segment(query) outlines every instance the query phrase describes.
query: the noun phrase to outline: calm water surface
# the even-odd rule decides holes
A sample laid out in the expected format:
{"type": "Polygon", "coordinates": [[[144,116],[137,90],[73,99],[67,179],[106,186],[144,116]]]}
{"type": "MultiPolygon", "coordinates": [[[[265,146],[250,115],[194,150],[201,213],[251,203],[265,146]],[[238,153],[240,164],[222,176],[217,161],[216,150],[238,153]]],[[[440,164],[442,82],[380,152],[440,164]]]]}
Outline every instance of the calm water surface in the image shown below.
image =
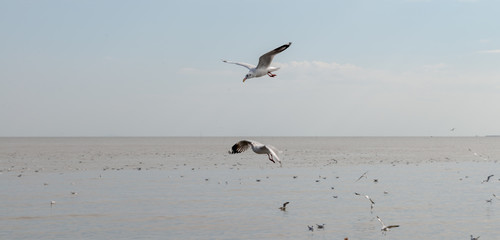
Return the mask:
{"type": "Polygon", "coordinates": [[[228,155],[227,150],[238,138],[85,138],[63,139],[24,138],[20,139],[0,138],[0,187],[0,239],[133,239],[142,238],[165,239],[342,239],[347,236],[351,239],[470,239],[471,234],[486,239],[497,239],[500,234],[500,199],[494,199],[493,194],[500,196],[500,169],[498,163],[500,152],[500,139],[496,138],[253,138],[259,141],[272,144],[284,150],[284,163],[282,168],[272,164],[263,156],[247,152],[237,155],[228,155]],[[382,235],[377,215],[387,224],[401,225],[382,235]],[[354,193],[368,194],[376,203],[372,210],[367,199],[354,193]],[[324,229],[307,230],[307,225],[326,224],[324,229]],[[278,209],[286,200],[290,202],[285,212],[278,209]],[[496,175],[488,182],[482,183],[490,173],[496,175]],[[366,177],[356,181],[366,171],[366,177]]]}

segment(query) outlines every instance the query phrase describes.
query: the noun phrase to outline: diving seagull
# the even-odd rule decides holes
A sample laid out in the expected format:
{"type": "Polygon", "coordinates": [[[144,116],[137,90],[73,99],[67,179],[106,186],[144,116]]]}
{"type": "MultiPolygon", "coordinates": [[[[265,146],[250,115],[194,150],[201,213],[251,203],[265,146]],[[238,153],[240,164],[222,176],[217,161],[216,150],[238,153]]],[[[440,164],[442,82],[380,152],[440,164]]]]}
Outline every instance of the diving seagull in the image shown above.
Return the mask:
{"type": "Polygon", "coordinates": [[[378,216],[377,217],[378,221],[382,224],[381,231],[387,232],[385,231],[387,231],[391,228],[399,227],[399,225],[392,225],[386,226],[378,216]]]}
{"type": "Polygon", "coordinates": [[[275,77],[277,75],[272,73],[273,72],[279,70],[279,67],[274,67],[270,66],[271,63],[275,55],[287,49],[291,44],[291,42],[283,45],[262,55],[259,59],[258,65],[256,66],[247,63],[227,61],[228,60],[222,60],[223,62],[242,66],[248,69],[249,71],[244,78],[243,81],[244,83],[247,79],[261,77],[267,74],[267,75],[271,77],[275,77]]]}
{"type": "Polygon", "coordinates": [[[245,151],[250,147],[251,147],[254,152],[258,154],[267,154],[268,157],[271,162],[276,163],[276,161],[280,163],[281,166],[281,161],[278,156],[277,153],[278,153],[282,152],[270,145],[265,145],[261,143],[255,141],[249,140],[241,140],[232,146],[231,150],[228,152],[231,154],[241,153],[245,151]]]}

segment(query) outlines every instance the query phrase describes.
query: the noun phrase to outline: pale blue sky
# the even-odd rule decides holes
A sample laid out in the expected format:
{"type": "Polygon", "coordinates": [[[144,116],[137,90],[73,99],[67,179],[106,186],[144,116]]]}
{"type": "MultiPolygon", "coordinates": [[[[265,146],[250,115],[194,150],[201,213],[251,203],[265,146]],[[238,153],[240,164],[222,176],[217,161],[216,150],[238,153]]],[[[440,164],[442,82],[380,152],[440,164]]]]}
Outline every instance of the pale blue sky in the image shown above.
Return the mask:
{"type": "Polygon", "coordinates": [[[0,136],[422,136],[467,136],[500,134],[500,19],[498,12],[500,1],[486,0],[443,0],[263,1],[0,1],[0,136]],[[241,67],[222,63],[221,59],[246,62],[256,64],[260,55],[289,41],[293,42],[291,47],[276,57],[273,65],[281,66],[276,78],[263,77],[241,82],[247,70],[241,67]]]}

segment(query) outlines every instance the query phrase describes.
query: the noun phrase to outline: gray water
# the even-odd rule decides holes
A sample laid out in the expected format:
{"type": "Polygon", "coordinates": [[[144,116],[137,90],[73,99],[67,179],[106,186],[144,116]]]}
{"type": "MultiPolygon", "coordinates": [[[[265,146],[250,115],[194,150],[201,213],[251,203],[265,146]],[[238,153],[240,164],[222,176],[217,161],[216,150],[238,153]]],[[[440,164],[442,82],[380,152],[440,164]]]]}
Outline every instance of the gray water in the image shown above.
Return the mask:
{"type": "Polygon", "coordinates": [[[246,152],[232,156],[226,152],[240,138],[0,138],[0,239],[135,239],[139,238],[166,239],[345,239],[470,239],[471,234],[486,239],[500,239],[500,200],[492,196],[500,196],[500,138],[486,137],[454,138],[304,138],[253,137],[258,141],[271,144],[283,150],[283,168],[272,163],[264,156],[246,152]],[[387,224],[400,224],[383,235],[376,215],[387,224]],[[368,199],[353,193],[368,194],[376,202],[372,210],[368,199]],[[307,225],[325,224],[325,228],[309,231],[307,225]],[[277,209],[286,201],[290,202],[285,212],[277,209]],[[490,173],[496,175],[488,182],[481,183],[490,173]],[[366,177],[356,181],[366,171],[366,177]]]}

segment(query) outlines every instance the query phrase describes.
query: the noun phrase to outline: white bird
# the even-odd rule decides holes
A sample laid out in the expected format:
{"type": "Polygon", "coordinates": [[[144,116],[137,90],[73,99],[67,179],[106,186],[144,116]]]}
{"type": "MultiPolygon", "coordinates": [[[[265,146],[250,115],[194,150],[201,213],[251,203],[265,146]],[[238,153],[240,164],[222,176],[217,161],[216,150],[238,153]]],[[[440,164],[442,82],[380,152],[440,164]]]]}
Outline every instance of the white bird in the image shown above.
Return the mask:
{"type": "Polygon", "coordinates": [[[247,79],[259,77],[266,75],[266,74],[271,77],[277,76],[271,72],[279,70],[279,67],[274,67],[270,66],[271,63],[275,55],[283,51],[288,48],[291,44],[291,42],[288,43],[283,45],[262,55],[259,59],[258,65],[256,66],[247,63],[227,61],[228,60],[222,60],[223,62],[233,64],[239,65],[249,69],[249,71],[244,78],[243,81],[244,83],[247,79]]]}
{"type": "MultiPolygon", "coordinates": [[[[371,205],[371,209],[373,209],[375,203],[368,195],[364,195],[364,197],[368,199],[370,201],[371,205]]],[[[355,192],[355,195],[362,195],[362,194],[355,192]]]]}
{"type": "Polygon", "coordinates": [[[392,225],[386,226],[378,216],[377,217],[378,221],[382,224],[381,231],[385,231],[384,232],[389,230],[391,228],[399,227],[399,225],[392,225]]]}
{"type": "Polygon", "coordinates": [[[250,147],[251,147],[254,152],[258,154],[267,154],[269,160],[273,162],[274,163],[279,162],[281,166],[281,161],[278,156],[277,153],[282,151],[280,151],[271,145],[265,145],[255,141],[249,140],[241,140],[232,146],[231,150],[228,152],[231,154],[241,153],[245,151],[250,147]]]}

